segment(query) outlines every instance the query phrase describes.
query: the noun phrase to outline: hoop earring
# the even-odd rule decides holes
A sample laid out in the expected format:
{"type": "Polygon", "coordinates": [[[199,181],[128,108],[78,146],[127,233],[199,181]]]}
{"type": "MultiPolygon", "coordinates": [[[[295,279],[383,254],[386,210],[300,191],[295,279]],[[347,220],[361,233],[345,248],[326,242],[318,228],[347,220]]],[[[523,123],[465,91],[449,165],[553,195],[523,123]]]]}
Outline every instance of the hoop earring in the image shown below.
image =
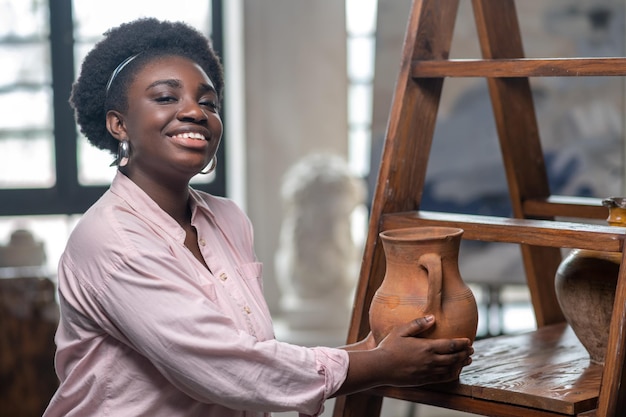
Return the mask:
{"type": "Polygon", "coordinates": [[[130,155],[130,150],[129,141],[127,140],[122,140],[119,144],[118,151],[117,164],[119,167],[123,167],[127,165],[129,161],[130,155]]]}
{"type": "Polygon", "coordinates": [[[200,171],[200,174],[207,175],[205,174],[209,174],[215,170],[217,163],[217,157],[218,156],[214,155],[209,165],[208,169],[204,171],[200,171]]]}

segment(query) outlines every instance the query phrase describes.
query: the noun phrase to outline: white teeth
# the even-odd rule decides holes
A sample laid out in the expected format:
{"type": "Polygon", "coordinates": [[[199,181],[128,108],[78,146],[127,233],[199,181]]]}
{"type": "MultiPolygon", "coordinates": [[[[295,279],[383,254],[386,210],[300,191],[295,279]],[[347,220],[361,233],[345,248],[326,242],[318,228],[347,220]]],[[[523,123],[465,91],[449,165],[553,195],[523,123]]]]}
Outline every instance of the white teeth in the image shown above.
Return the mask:
{"type": "Polygon", "coordinates": [[[176,135],[175,136],[175,137],[184,138],[191,138],[199,140],[206,140],[205,136],[199,133],[191,132],[187,132],[176,135]]]}

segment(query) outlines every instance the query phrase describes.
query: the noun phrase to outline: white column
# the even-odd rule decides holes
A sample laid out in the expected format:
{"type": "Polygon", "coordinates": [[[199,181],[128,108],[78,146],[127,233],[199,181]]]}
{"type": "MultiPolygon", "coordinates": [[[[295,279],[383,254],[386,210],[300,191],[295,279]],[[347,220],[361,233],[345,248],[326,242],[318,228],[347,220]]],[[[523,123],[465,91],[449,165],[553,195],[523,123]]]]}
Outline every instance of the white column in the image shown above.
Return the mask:
{"type": "Polygon", "coordinates": [[[265,292],[272,311],[278,312],[279,291],[274,277],[273,258],[277,245],[283,215],[279,193],[281,178],[289,167],[304,156],[314,151],[331,151],[343,156],[347,155],[347,89],[345,7],[343,2],[334,0],[264,0],[260,1],[243,1],[244,14],[245,96],[246,129],[245,140],[246,154],[247,211],[254,224],[257,255],[264,264],[265,292]]]}

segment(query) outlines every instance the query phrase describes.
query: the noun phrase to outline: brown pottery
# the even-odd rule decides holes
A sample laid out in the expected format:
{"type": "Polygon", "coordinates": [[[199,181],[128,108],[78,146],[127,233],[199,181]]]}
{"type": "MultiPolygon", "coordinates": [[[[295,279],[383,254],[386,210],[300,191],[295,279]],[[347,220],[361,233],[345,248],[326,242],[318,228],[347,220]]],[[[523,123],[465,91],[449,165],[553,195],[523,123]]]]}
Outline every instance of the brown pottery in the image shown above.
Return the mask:
{"type": "MultiPolygon", "coordinates": [[[[615,292],[622,254],[589,250],[574,249],[564,259],[557,270],[555,280],[555,288],[558,301],[566,320],[590,356],[590,360],[595,363],[604,364],[611,318],[615,296],[615,292]]],[[[615,197],[603,200],[603,205],[609,209],[608,225],[626,227],[626,198],[615,197]]]]}
{"type": "Polygon", "coordinates": [[[380,342],[395,325],[406,323],[427,314],[433,314],[435,318],[435,326],[418,336],[430,338],[446,338],[467,337],[473,341],[476,335],[478,320],[477,304],[472,292],[462,279],[458,267],[458,254],[463,229],[447,227],[416,227],[384,231],[380,233],[386,260],[386,270],[383,282],[374,295],[370,308],[369,315],[370,326],[376,341],[380,342]]]}

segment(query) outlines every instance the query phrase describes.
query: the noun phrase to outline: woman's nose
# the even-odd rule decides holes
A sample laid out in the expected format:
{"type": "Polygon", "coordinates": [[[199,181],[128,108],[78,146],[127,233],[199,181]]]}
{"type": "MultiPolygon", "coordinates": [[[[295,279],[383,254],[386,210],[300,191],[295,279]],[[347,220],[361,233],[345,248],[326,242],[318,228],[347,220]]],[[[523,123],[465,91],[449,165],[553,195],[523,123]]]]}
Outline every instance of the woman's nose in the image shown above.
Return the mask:
{"type": "Polygon", "coordinates": [[[201,105],[194,100],[182,100],[181,103],[181,107],[178,112],[177,117],[181,120],[197,122],[207,121],[207,115],[201,105]]]}

